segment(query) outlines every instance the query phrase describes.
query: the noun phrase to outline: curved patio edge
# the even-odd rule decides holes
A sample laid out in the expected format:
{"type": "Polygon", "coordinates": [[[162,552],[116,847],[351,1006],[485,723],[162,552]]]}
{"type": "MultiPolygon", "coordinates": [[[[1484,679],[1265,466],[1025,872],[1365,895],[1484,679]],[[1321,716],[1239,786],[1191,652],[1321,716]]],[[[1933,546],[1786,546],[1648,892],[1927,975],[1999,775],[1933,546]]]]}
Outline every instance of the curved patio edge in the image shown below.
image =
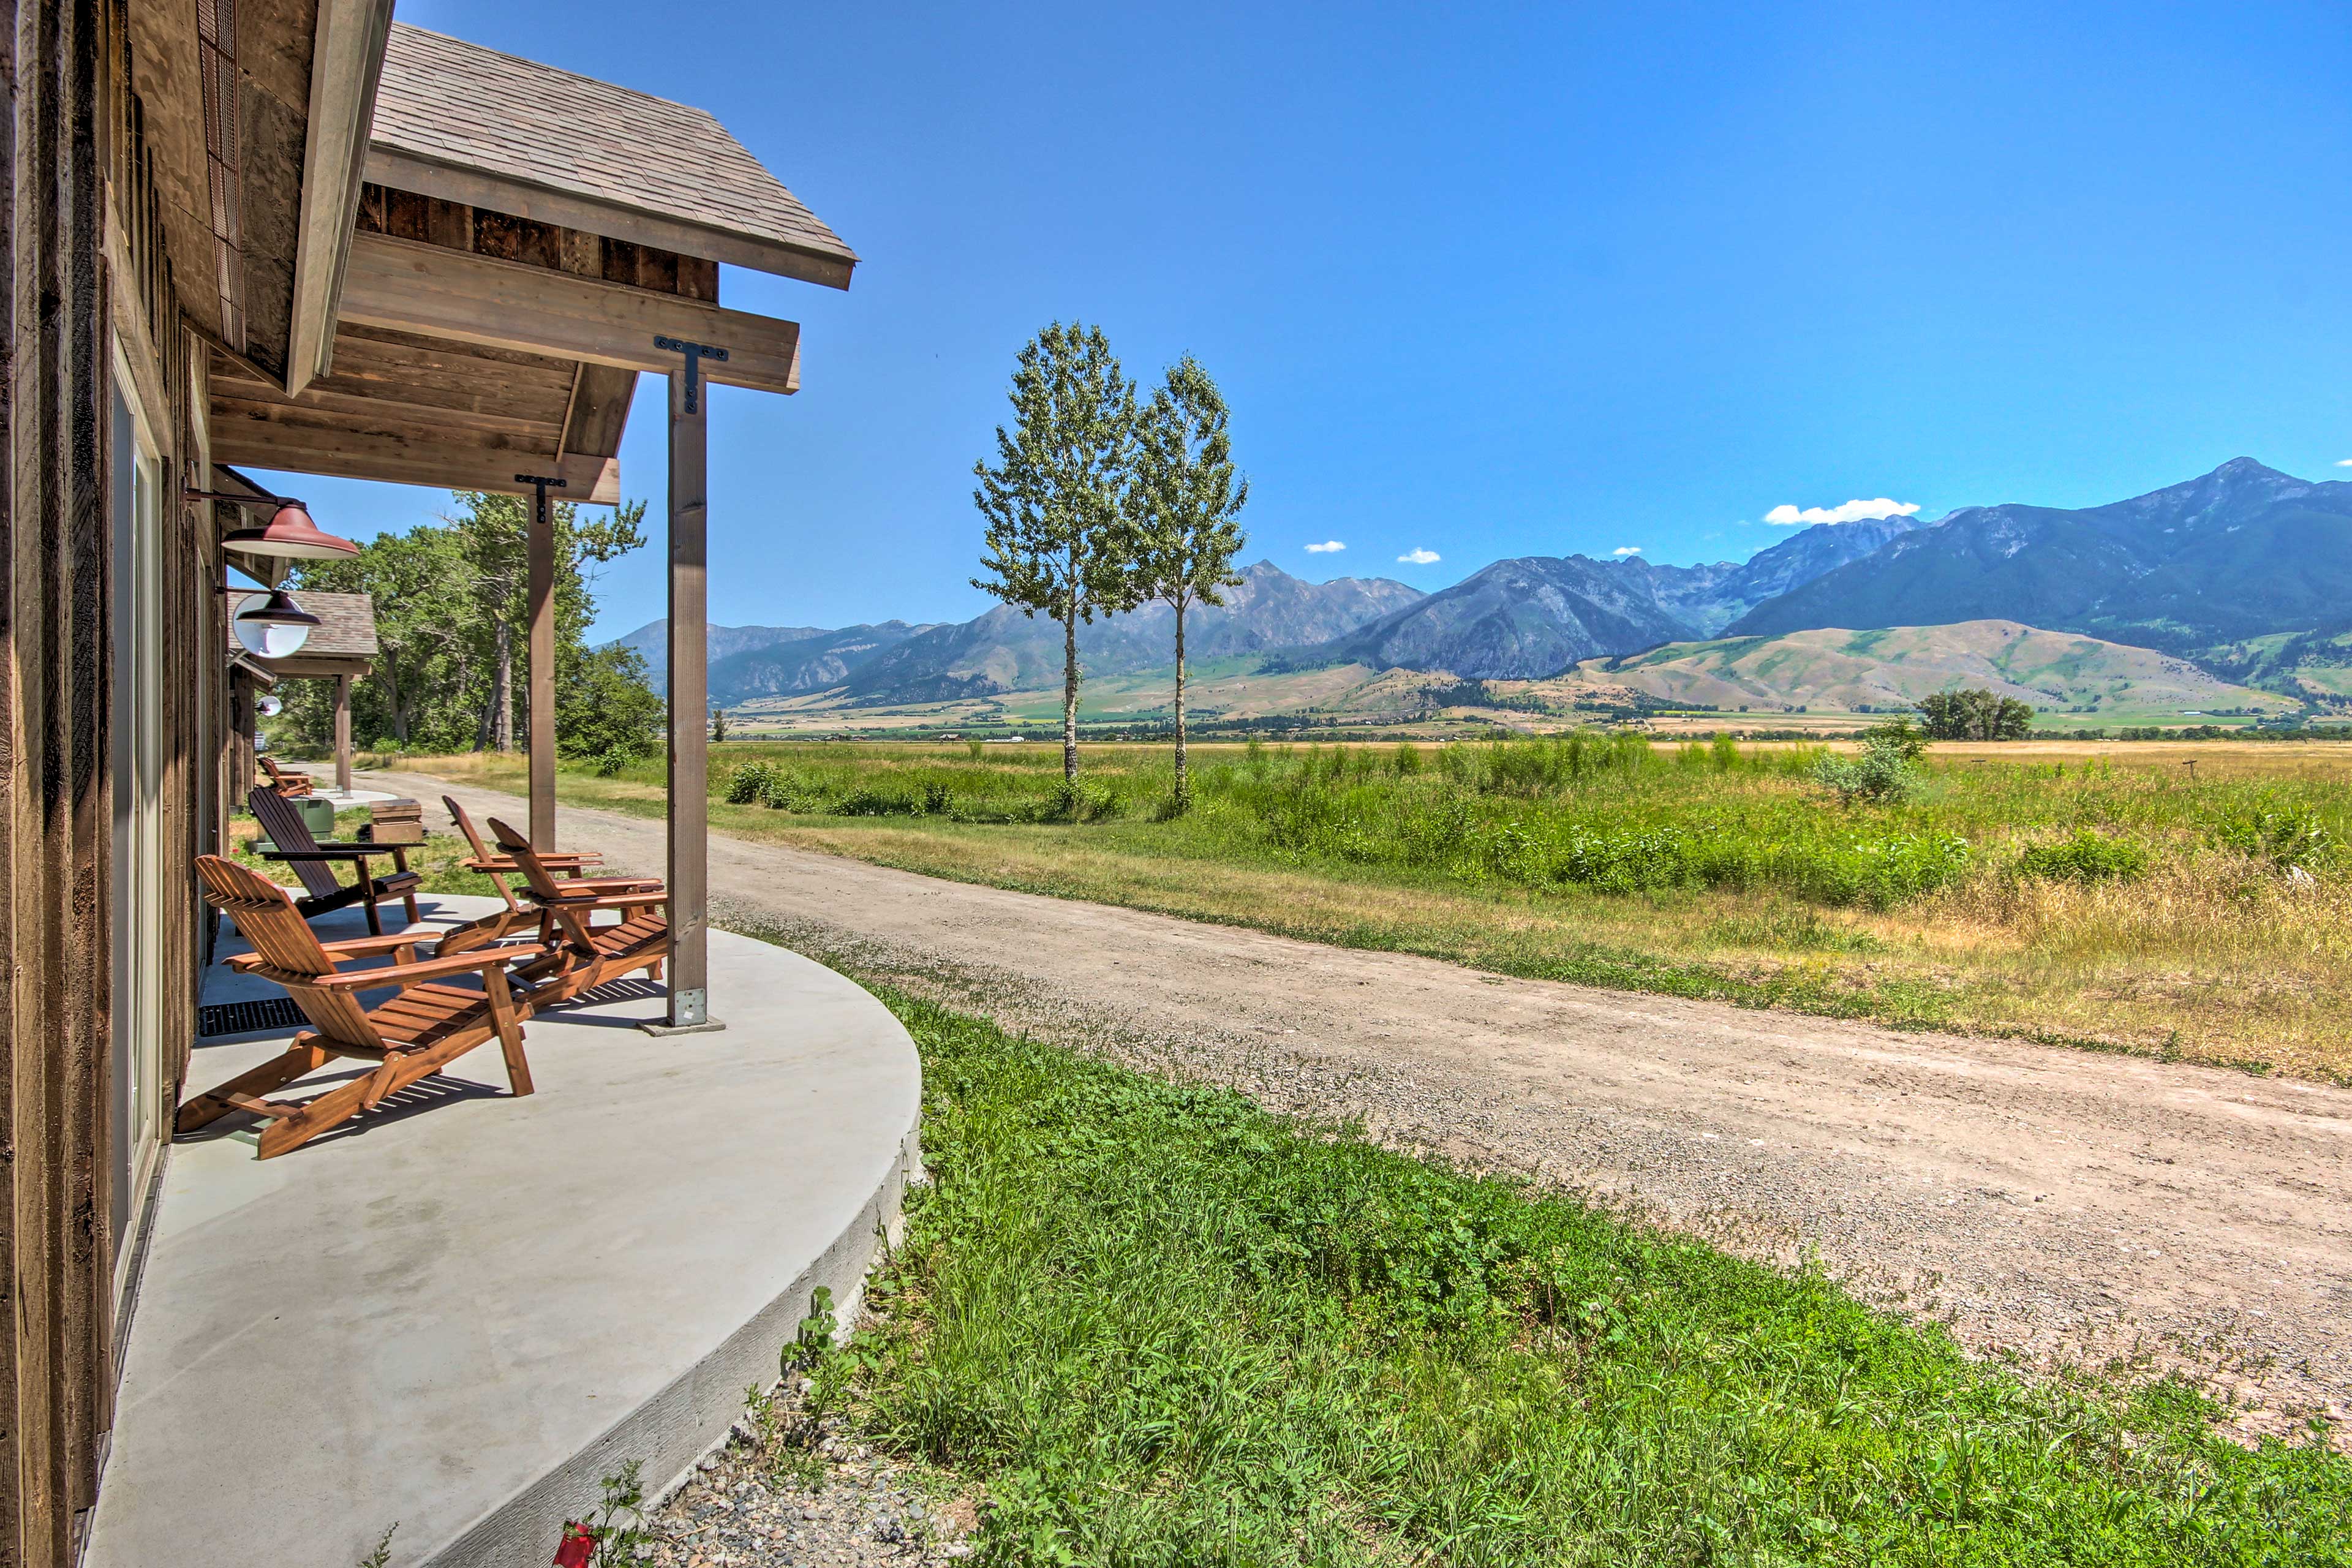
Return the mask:
{"type": "MultiPolygon", "coordinates": [[[[113,1441],[84,1561],[93,1566],[361,1561],[395,1520],[392,1561],[446,1568],[506,1568],[551,1560],[562,1523],[595,1508],[605,1479],[635,1461],[649,1497],[675,1484],[729,1435],[751,1385],[767,1386],[820,1286],[846,1321],[919,1162],[920,1067],[912,1038],[880,1002],[843,976],[787,950],[716,930],[709,935],[709,993],[725,1031],[655,1039],[635,1026],[662,1014],[661,987],[626,980],[526,1025],[535,1094],[511,1097],[496,1046],[471,1053],[415,1094],[271,1161],[256,1160],[252,1125],[232,1118],[173,1145],[126,1351],[113,1441]]],[[[188,1077],[198,1090],[278,1052],[288,1032],[200,1043],[188,1077]]],[[[487,910],[488,900],[431,899],[426,924],[449,924],[487,910]]],[[[216,964],[207,1003],[268,993],[216,964]]],[[[358,910],[316,921],[331,938],[363,930],[358,910]]]]}
{"type": "Polygon", "coordinates": [[[782,1347],[795,1339],[817,1288],[828,1289],[841,1323],[854,1322],[866,1277],[885,1239],[895,1243],[905,1185],[920,1166],[919,1129],[910,1128],[891,1175],[835,1241],[784,1291],[713,1352],[583,1449],[487,1515],[445,1551],[424,1561],[433,1568],[500,1568],[534,1562],[543,1544],[550,1553],[564,1522],[586,1516],[601,1500],[604,1480],[634,1460],[641,1465],[648,1507],[688,1479],[702,1458],[723,1446],[746,1409],[745,1391],[776,1383],[782,1347]]]}

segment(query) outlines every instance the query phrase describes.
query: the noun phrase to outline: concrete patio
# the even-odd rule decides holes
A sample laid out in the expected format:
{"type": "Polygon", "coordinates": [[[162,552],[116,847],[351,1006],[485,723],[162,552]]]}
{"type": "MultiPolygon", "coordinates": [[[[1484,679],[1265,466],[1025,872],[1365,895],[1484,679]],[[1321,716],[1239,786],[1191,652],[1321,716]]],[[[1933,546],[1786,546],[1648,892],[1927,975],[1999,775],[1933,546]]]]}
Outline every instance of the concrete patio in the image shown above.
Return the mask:
{"type": "MultiPolygon", "coordinates": [[[[352,1563],[397,1520],[394,1563],[507,1567],[549,1561],[562,1523],[593,1505],[601,1479],[636,1458],[649,1490],[667,1485],[725,1435],[750,1384],[769,1383],[818,1285],[850,1301],[917,1163],[919,1068],[911,1039],[878,1002],[833,972],[780,948],[713,931],[709,984],[724,1032],[654,1039],[635,1026],[664,1016],[663,987],[627,980],[526,1025],[535,1095],[510,1099],[494,1043],[386,1105],[277,1160],[257,1162],[251,1119],[235,1115],[173,1145],[126,1354],[117,1427],[86,1562],[94,1565],[352,1563]]],[[[199,1042],[189,1079],[200,1089],[278,1050],[289,1031],[199,1042]]],[[[207,975],[206,1004],[279,994],[216,963],[207,975]]],[[[425,925],[444,926],[489,909],[488,900],[427,897],[425,925]]],[[[358,910],[315,922],[328,938],[364,933],[358,910]]],[[[305,1082],[330,1082],[359,1066],[345,1060],[305,1082]]]]}

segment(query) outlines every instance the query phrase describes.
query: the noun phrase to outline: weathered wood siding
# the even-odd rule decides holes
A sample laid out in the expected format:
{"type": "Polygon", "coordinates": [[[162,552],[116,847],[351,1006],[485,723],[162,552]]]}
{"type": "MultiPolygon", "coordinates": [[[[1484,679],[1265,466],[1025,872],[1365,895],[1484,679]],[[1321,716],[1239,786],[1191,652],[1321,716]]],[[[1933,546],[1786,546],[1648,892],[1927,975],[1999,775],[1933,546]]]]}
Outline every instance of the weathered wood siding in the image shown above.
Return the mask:
{"type": "Polygon", "coordinates": [[[163,256],[140,104],[129,93],[127,16],[121,0],[0,0],[0,68],[10,111],[0,119],[0,215],[7,233],[0,307],[7,315],[0,431],[8,469],[0,491],[0,1287],[10,1328],[0,1335],[0,1568],[49,1568],[70,1562],[83,1513],[92,1505],[112,1414],[118,1260],[113,1255],[110,1041],[112,922],[119,918],[161,921],[165,935],[163,1063],[176,1076],[192,1044],[201,927],[189,859],[214,840],[221,683],[198,657],[220,647],[205,521],[184,514],[177,492],[194,448],[190,420],[196,367],[163,256]],[[152,911],[112,909],[112,345],[118,340],[137,380],[163,395],[163,610],[168,654],[162,810],[168,897],[152,911]]]}

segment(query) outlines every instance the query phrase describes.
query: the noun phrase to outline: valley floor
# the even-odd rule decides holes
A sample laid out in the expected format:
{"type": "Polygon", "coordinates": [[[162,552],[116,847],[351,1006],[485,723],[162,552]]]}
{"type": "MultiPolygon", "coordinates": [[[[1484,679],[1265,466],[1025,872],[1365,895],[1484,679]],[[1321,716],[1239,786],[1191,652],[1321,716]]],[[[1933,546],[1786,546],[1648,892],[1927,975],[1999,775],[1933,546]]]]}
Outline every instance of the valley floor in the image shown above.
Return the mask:
{"type": "MultiPolygon", "coordinates": [[[[1255,930],[946,880],[797,848],[712,836],[713,900],[729,924],[763,930],[845,967],[1139,1066],[1234,1085],[1273,1109],[1360,1118],[1386,1142],[1534,1176],[1769,1261],[1814,1259],[1864,1297],[1949,1325],[1970,1346],[2040,1363],[2137,1358],[2196,1369],[2254,1432],[2286,1432],[2312,1414],[2352,1416],[2352,1224],[2337,1200],[2352,1183],[2352,1090],[2203,1067],[1873,1026],[1500,975],[1410,954],[1325,945],[1255,930]]],[[[622,871],[659,872],[665,849],[657,818],[566,806],[558,822],[564,846],[603,849],[622,871]]],[[[520,799],[465,783],[446,788],[477,814],[520,814],[520,799]]],[[[379,786],[434,800],[443,783],[409,771],[378,776],[379,786]]]]}

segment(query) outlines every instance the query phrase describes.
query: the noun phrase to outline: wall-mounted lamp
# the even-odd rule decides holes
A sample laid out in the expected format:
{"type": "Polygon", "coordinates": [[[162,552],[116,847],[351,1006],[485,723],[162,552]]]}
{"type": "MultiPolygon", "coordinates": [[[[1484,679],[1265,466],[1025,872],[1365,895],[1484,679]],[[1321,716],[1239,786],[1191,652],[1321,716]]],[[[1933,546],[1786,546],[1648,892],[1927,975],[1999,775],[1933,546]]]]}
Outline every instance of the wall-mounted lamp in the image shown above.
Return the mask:
{"type": "Polygon", "coordinates": [[[299,559],[337,559],[359,554],[359,545],[319,529],[300,500],[289,498],[239,494],[188,489],[182,493],[189,500],[224,501],[248,507],[268,506],[276,509],[265,527],[235,529],[223,536],[222,546],[249,554],[299,559]]]}
{"type": "Polygon", "coordinates": [[[232,624],[239,642],[247,651],[268,659],[290,657],[304,646],[311,629],[322,624],[318,616],[301,608],[283,589],[248,595],[240,601],[232,624]]]}

